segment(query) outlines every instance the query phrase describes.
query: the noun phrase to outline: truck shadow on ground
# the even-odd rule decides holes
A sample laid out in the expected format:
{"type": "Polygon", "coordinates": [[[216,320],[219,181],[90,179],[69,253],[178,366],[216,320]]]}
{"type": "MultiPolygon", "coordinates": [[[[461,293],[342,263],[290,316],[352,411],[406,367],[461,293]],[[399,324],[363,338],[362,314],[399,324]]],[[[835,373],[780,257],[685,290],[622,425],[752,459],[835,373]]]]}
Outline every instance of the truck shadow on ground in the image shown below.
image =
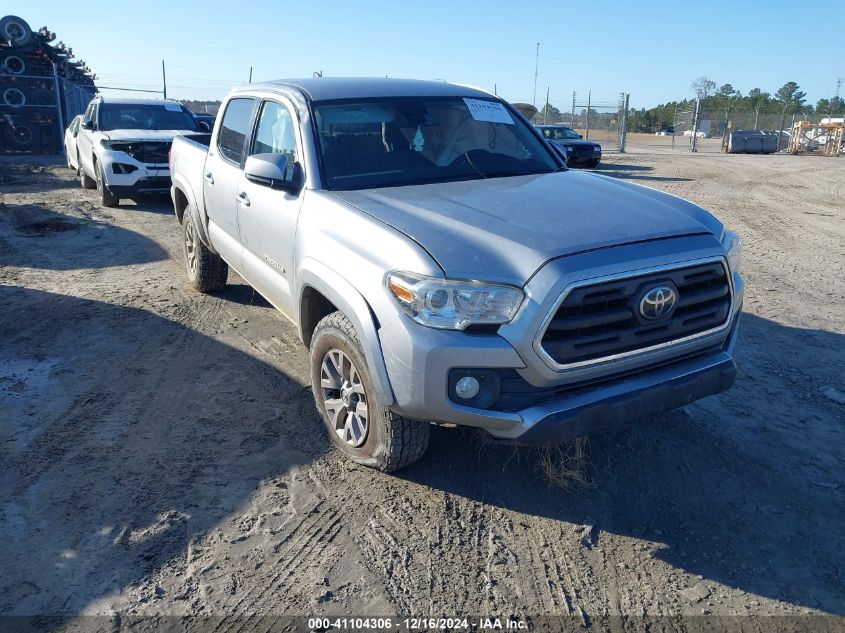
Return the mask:
{"type": "Polygon", "coordinates": [[[115,267],[159,261],[168,258],[167,253],[153,240],[132,231],[94,217],[64,214],[39,205],[0,204],[0,262],[0,266],[9,266],[55,270],[115,267]],[[4,233],[15,233],[15,240],[4,240],[4,233]]]}
{"type": "Polygon", "coordinates": [[[227,285],[222,289],[214,293],[215,296],[228,302],[246,306],[246,305],[272,309],[272,305],[257,291],[246,283],[241,277],[230,269],[227,285]]]}
{"type": "Polygon", "coordinates": [[[164,194],[152,194],[140,196],[134,199],[122,199],[118,207],[130,211],[137,211],[164,215],[169,214],[174,214],[174,228],[178,231],[178,225],[174,211],[173,204],[168,195],[164,194]]]}
{"type": "MultiPolygon", "coordinates": [[[[595,484],[579,494],[548,486],[539,473],[537,451],[497,446],[480,448],[467,434],[436,428],[425,461],[400,474],[407,479],[457,495],[529,515],[580,525],[591,517],[597,527],[595,547],[614,548],[609,533],[653,543],[652,556],[702,579],[719,604],[717,582],[741,591],[841,615],[845,614],[845,554],[837,536],[845,522],[845,488],[840,457],[845,449],[842,407],[821,395],[818,388],[842,376],[844,359],[836,354],[845,348],[845,335],[792,328],[744,314],[738,349],[740,377],[732,390],[690,406],[687,413],[676,411],[591,437],[589,474],[595,484]]],[[[571,539],[577,544],[580,532],[573,530],[571,539]]]]}
{"type": "Polygon", "coordinates": [[[687,182],[693,180],[689,178],[657,176],[648,175],[647,172],[651,172],[655,169],[650,166],[635,165],[622,163],[614,163],[602,162],[596,167],[591,169],[593,172],[621,179],[630,180],[658,182],[687,182]]]}
{"type": "MultiPolygon", "coordinates": [[[[239,531],[225,520],[250,499],[262,480],[274,481],[295,466],[318,458],[328,447],[308,389],[276,367],[181,324],[148,311],[20,287],[0,286],[0,420],[0,545],[4,571],[0,586],[0,614],[78,613],[95,599],[117,592],[162,567],[183,565],[190,542],[215,529],[239,531]],[[25,319],[20,315],[47,315],[51,318],[25,319]]],[[[286,491],[279,487],[279,504],[284,504],[286,491]]]]}

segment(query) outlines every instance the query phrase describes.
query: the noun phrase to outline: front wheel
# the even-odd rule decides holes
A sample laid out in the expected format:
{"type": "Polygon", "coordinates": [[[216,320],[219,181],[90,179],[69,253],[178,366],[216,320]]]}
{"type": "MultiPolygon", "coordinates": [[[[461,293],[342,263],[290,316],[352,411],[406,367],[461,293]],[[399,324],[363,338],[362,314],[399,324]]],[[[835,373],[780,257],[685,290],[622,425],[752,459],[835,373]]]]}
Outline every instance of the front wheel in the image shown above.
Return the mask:
{"type": "Polygon", "coordinates": [[[78,161],[78,171],[82,188],[88,190],[96,188],[96,183],[94,179],[90,178],[86,173],[82,165],[81,161],[78,161]]]}
{"type": "Polygon", "coordinates": [[[386,472],[395,471],[420,459],[428,446],[430,427],[429,422],[406,419],[384,407],[375,392],[359,339],[351,322],[343,313],[335,312],[321,319],[315,330],[310,351],[312,389],[318,410],[323,418],[332,444],[355,462],[386,472]]]}
{"type": "Polygon", "coordinates": [[[106,185],[103,171],[99,162],[98,161],[94,163],[96,174],[96,186],[101,205],[105,207],[116,207],[119,203],[119,198],[111,193],[106,185]]]}

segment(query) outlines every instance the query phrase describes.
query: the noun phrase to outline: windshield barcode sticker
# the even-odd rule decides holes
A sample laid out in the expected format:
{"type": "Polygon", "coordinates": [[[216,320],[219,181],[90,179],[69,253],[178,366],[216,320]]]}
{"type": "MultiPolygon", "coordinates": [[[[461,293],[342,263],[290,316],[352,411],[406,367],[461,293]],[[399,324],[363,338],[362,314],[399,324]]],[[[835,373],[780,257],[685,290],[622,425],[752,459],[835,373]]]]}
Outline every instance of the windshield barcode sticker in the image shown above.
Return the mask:
{"type": "Polygon", "coordinates": [[[496,123],[511,124],[515,124],[511,116],[505,107],[501,103],[490,101],[475,99],[464,98],[463,100],[467,106],[471,115],[475,120],[496,123]]]}

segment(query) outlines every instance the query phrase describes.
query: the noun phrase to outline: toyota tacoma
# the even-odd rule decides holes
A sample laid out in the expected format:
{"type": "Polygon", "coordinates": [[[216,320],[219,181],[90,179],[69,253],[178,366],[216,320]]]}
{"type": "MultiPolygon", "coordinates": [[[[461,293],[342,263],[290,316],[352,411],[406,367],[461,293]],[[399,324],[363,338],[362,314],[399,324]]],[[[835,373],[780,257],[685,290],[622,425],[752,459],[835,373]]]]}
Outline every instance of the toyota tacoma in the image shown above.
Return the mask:
{"type": "Polygon", "coordinates": [[[312,392],[332,443],[356,461],[389,472],[419,459],[427,447],[430,423],[478,427],[500,442],[531,445],[567,441],[598,429],[666,411],[731,387],[736,373],[733,352],[743,294],[739,237],[702,208],[677,197],[596,174],[568,170],[537,129],[507,103],[485,91],[446,83],[391,79],[317,78],[245,85],[226,96],[212,133],[177,136],[171,151],[172,200],[182,231],[187,275],[194,289],[209,293],[223,288],[231,267],[297,326],[303,343],[309,347],[312,392]]]}

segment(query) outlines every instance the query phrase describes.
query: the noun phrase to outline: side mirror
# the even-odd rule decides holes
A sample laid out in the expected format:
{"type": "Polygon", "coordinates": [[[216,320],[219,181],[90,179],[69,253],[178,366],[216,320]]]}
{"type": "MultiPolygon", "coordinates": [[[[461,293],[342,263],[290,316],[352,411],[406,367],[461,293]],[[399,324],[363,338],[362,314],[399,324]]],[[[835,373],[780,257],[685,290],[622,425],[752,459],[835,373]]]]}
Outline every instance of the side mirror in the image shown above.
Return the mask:
{"type": "Polygon", "coordinates": [[[94,125],[93,121],[89,120],[83,120],[80,126],[82,129],[89,130],[89,131],[94,129],[94,125]]]}
{"type": "Polygon", "coordinates": [[[577,135],[579,139],[583,139],[583,136],[580,134],[577,135]]]}
{"type": "Polygon", "coordinates": [[[206,121],[199,121],[198,124],[199,128],[203,131],[207,133],[210,133],[212,129],[210,124],[206,121]]]}
{"type": "Polygon", "coordinates": [[[298,193],[302,186],[301,168],[297,162],[289,165],[287,156],[281,154],[265,153],[249,156],[246,161],[244,169],[244,176],[250,181],[270,188],[284,191],[293,194],[298,193]]]}

